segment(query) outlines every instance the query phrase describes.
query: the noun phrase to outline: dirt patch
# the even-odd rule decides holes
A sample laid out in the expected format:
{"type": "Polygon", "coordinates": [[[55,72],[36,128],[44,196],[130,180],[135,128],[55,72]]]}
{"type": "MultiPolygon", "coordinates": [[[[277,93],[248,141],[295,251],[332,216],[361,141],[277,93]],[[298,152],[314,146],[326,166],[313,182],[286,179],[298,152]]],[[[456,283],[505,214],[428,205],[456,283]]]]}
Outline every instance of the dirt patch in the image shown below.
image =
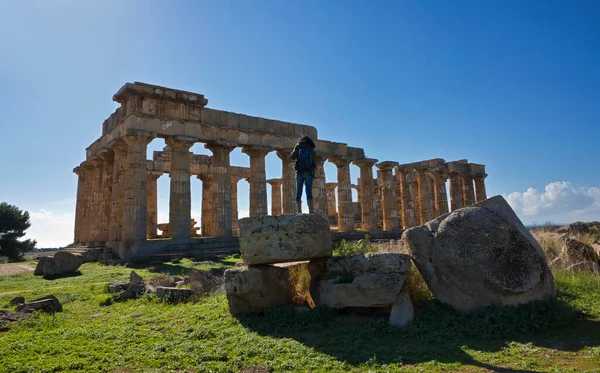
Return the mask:
{"type": "Polygon", "coordinates": [[[18,264],[13,263],[9,264],[0,264],[0,276],[12,275],[21,273],[34,271],[35,267],[34,265],[28,264],[18,264]]]}

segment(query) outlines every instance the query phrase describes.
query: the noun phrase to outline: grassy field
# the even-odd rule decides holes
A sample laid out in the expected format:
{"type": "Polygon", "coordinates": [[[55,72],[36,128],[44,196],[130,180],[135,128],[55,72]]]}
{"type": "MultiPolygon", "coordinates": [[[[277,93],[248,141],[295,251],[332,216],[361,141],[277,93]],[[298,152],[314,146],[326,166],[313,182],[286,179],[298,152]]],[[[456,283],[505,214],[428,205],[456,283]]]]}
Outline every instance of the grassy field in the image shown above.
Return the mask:
{"type": "MultiPolygon", "coordinates": [[[[478,372],[482,371],[525,372],[600,371],[600,278],[589,274],[556,273],[558,296],[557,302],[532,304],[518,308],[490,308],[475,314],[461,315],[433,300],[422,302],[417,309],[415,321],[405,329],[388,328],[387,319],[336,313],[325,309],[303,311],[288,307],[271,309],[262,316],[235,318],[228,314],[226,296],[214,294],[183,304],[167,304],[152,296],[108,305],[107,282],[127,278],[131,269],[89,263],[81,266],[81,275],[53,280],[45,280],[30,273],[0,277],[0,308],[9,308],[9,300],[22,294],[27,300],[53,293],[63,302],[64,312],[53,315],[38,314],[36,318],[11,325],[9,331],[0,333],[0,372],[52,372],[75,371],[138,372],[259,372],[276,371],[353,372],[393,372],[397,371],[436,372],[449,371],[478,372]]],[[[185,274],[194,266],[193,262],[185,260],[177,264],[168,263],[158,266],[160,271],[173,275],[185,274]]],[[[135,268],[147,280],[156,275],[143,268],[135,268]]],[[[217,266],[233,266],[235,259],[220,261],[217,266]]]]}

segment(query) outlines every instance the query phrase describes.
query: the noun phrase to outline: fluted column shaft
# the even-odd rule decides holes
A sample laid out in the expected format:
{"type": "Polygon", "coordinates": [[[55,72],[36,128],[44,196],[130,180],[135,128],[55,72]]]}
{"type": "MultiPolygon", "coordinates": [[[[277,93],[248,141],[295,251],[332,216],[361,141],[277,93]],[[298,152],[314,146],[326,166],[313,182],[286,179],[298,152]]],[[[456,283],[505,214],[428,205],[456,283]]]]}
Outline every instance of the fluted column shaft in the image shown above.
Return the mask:
{"type": "Polygon", "coordinates": [[[239,233],[238,218],[239,220],[238,199],[238,183],[241,178],[239,177],[231,177],[230,182],[230,188],[232,219],[232,233],[237,236],[239,233]]]}
{"type": "Polygon", "coordinates": [[[147,177],[147,231],[146,236],[148,239],[157,238],[157,223],[158,225],[157,214],[158,205],[157,201],[158,199],[157,192],[157,180],[162,174],[161,172],[149,171],[147,177]]]}
{"type": "Polygon", "coordinates": [[[90,241],[97,245],[102,244],[100,241],[100,235],[102,220],[101,214],[102,198],[103,169],[103,162],[99,157],[91,161],[93,168],[93,178],[92,191],[91,216],[93,217],[90,221],[91,232],[90,237],[90,241]]]}
{"type": "Polygon", "coordinates": [[[339,232],[354,231],[354,210],[352,200],[352,195],[350,177],[349,160],[340,158],[331,158],[330,160],[337,166],[337,185],[338,219],[338,228],[339,232]]]}
{"type": "Polygon", "coordinates": [[[266,183],[265,156],[269,153],[270,149],[262,147],[245,147],[242,151],[250,156],[250,172],[249,176],[250,192],[250,199],[249,204],[250,210],[249,214],[251,217],[268,215],[268,211],[266,183]]]}
{"type": "Polygon", "coordinates": [[[428,186],[427,175],[426,170],[419,169],[417,172],[417,177],[419,192],[419,197],[418,202],[420,206],[420,214],[419,223],[423,225],[434,218],[434,213],[431,202],[431,197],[428,186]]]}
{"type": "Polygon", "coordinates": [[[102,176],[100,210],[100,217],[99,242],[104,243],[109,240],[109,227],[112,202],[111,204],[112,196],[112,182],[114,162],[114,154],[112,151],[103,154],[102,158],[103,162],[102,169],[102,176]]]}
{"type": "Polygon", "coordinates": [[[109,228],[109,241],[120,241],[122,237],[123,226],[122,228],[124,203],[125,181],[127,150],[127,145],[123,143],[120,143],[113,146],[112,148],[114,155],[113,175],[112,180],[113,185],[112,189],[111,208],[109,228]]]}
{"type": "Polygon", "coordinates": [[[77,174],[78,178],[77,186],[76,205],[75,214],[74,237],[74,243],[78,243],[82,242],[81,236],[83,221],[84,223],[85,205],[85,172],[83,167],[76,167],[73,171],[77,174]]]}
{"type": "Polygon", "coordinates": [[[465,204],[465,207],[471,205],[475,203],[475,192],[473,186],[473,177],[470,175],[462,175],[461,182],[462,182],[462,186],[463,200],[465,204]]]}
{"type": "Polygon", "coordinates": [[[449,182],[450,190],[450,202],[452,211],[462,208],[464,206],[463,201],[462,187],[460,178],[457,173],[450,173],[449,177],[450,183],[449,182]]]}
{"type": "Polygon", "coordinates": [[[214,236],[232,236],[232,210],[230,189],[231,185],[229,169],[230,167],[230,152],[236,147],[218,143],[211,143],[204,146],[213,153],[213,162],[212,166],[213,180],[212,190],[213,200],[214,236]]]}
{"type": "Polygon", "coordinates": [[[355,161],[353,162],[360,168],[359,191],[359,200],[361,204],[361,227],[363,231],[377,230],[377,209],[374,192],[373,194],[375,185],[373,177],[373,166],[377,163],[376,159],[366,159],[355,161]]]}
{"type": "Polygon", "coordinates": [[[213,218],[214,216],[212,207],[212,203],[213,193],[212,188],[213,180],[212,175],[205,174],[197,176],[202,182],[202,190],[201,213],[201,237],[209,237],[214,235],[213,230],[213,218]]]}
{"type": "Polygon", "coordinates": [[[196,139],[182,136],[174,136],[166,139],[166,143],[171,152],[170,192],[169,209],[169,231],[172,238],[177,239],[190,239],[191,205],[190,166],[190,156],[189,149],[195,143],[196,139]]]}
{"type": "Polygon", "coordinates": [[[315,173],[315,177],[313,183],[313,193],[314,213],[321,215],[327,219],[328,213],[327,191],[326,188],[326,179],[324,167],[325,157],[317,155],[314,159],[315,163],[317,167],[315,173]]]}
{"type": "Polygon", "coordinates": [[[125,180],[123,219],[123,235],[122,240],[129,241],[134,241],[145,240],[147,227],[147,168],[146,155],[147,145],[153,138],[143,135],[126,135],[124,139],[127,145],[127,154],[125,180]]]}
{"type": "Polygon", "coordinates": [[[266,181],[271,185],[271,215],[282,215],[282,200],[281,193],[282,179],[271,179],[266,181]]]}
{"type": "Polygon", "coordinates": [[[400,186],[401,198],[401,216],[402,228],[405,229],[416,226],[417,222],[415,216],[412,205],[413,205],[411,195],[410,187],[410,183],[407,179],[408,175],[406,169],[396,168],[396,173],[397,171],[400,186]]]}
{"type": "Polygon", "coordinates": [[[488,198],[487,197],[485,182],[485,179],[487,175],[483,176],[475,176],[474,179],[475,185],[476,201],[479,202],[484,200],[488,198]]]}
{"type": "Polygon", "coordinates": [[[296,186],[294,164],[295,166],[295,160],[290,159],[290,155],[293,149],[283,149],[277,151],[277,155],[282,161],[282,209],[284,214],[296,213],[295,198],[295,192],[296,186]]]}
{"type": "Polygon", "coordinates": [[[440,172],[435,171],[437,172],[433,172],[434,187],[435,201],[435,216],[437,217],[448,213],[448,203],[446,185],[446,176],[440,172]]]}
{"type": "Polygon", "coordinates": [[[84,208],[84,216],[81,229],[81,237],[82,241],[89,245],[93,243],[91,236],[92,227],[93,221],[93,212],[92,208],[93,202],[94,168],[89,161],[84,165],[85,179],[84,208]]]}
{"type": "Polygon", "coordinates": [[[337,216],[336,199],[335,194],[335,190],[337,186],[337,183],[326,183],[326,191],[327,205],[328,217],[332,220],[337,219],[336,214],[337,216]]]}
{"type": "Polygon", "coordinates": [[[383,217],[383,229],[387,231],[397,230],[399,228],[398,221],[394,183],[392,169],[397,166],[397,162],[382,162],[376,165],[380,169],[383,187],[382,199],[383,217]]]}

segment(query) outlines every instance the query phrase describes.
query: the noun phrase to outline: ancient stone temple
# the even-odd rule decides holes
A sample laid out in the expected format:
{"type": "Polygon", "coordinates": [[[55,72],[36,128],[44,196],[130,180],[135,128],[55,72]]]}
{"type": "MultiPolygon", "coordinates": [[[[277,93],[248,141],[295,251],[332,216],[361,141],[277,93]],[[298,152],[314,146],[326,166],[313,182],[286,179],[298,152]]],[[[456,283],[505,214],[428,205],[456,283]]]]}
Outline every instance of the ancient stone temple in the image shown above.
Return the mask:
{"type": "Polygon", "coordinates": [[[447,212],[485,199],[485,167],[462,160],[451,162],[438,159],[402,164],[391,161],[382,162],[365,156],[364,150],[347,144],[319,139],[316,127],[250,116],[208,108],[204,95],[136,82],[125,84],[113,97],[121,106],[103,122],[101,136],[86,149],[86,160],[73,170],[78,176],[74,245],[109,247],[118,257],[125,258],[237,249],[238,181],[245,178],[249,184],[250,216],[272,215],[295,213],[295,182],[294,161],[288,158],[299,137],[308,135],[315,141],[318,167],[313,189],[315,213],[328,217],[334,231],[340,234],[356,232],[390,232],[397,235],[404,229],[420,224],[447,212]],[[157,222],[157,179],[166,174],[170,177],[169,208],[169,222],[157,222]],[[274,151],[281,160],[281,177],[267,180],[265,156],[274,151]],[[249,156],[250,168],[230,165],[230,152],[237,147],[249,156]],[[191,201],[190,177],[196,177],[202,181],[202,202],[191,201]],[[163,138],[167,146],[147,160],[147,146],[154,138],[163,138]],[[337,167],[336,183],[327,183],[323,166],[327,160],[337,167]],[[201,205],[201,220],[199,228],[191,218],[191,207],[197,203],[201,205]],[[213,156],[190,153],[190,148],[197,143],[203,143],[213,156]],[[351,182],[350,169],[354,165],[360,169],[360,177],[355,185],[351,182]],[[267,183],[271,186],[271,202],[267,201],[267,183]],[[358,200],[353,202],[352,189],[357,190],[358,200]]]}

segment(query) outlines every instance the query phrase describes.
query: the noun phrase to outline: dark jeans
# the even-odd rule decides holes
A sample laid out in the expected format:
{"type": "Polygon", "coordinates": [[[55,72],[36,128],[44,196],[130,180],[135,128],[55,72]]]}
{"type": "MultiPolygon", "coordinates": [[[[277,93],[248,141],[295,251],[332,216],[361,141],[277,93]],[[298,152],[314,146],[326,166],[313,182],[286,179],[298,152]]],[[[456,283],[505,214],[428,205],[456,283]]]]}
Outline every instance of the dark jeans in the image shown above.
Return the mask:
{"type": "Polygon", "coordinates": [[[307,185],[306,186],[306,190],[307,200],[312,200],[313,198],[312,191],[312,187],[314,175],[314,171],[296,171],[296,201],[301,201],[303,184],[307,185]]]}

